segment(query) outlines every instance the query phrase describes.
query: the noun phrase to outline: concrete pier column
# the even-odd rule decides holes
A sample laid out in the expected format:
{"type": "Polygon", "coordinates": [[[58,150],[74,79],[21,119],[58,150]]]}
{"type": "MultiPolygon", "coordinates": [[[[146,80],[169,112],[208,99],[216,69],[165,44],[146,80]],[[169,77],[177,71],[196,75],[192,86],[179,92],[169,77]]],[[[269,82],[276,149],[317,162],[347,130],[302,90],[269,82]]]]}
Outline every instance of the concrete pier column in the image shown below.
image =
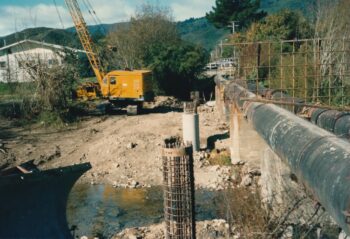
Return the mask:
{"type": "Polygon", "coordinates": [[[183,127],[183,139],[185,143],[191,143],[194,151],[199,151],[200,149],[199,125],[199,116],[197,112],[197,104],[193,102],[188,102],[184,103],[184,112],[182,117],[183,127]]]}
{"type": "Polygon", "coordinates": [[[240,142],[239,131],[239,113],[237,109],[234,104],[232,106],[231,104],[230,119],[230,148],[231,162],[232,164],[236,164],[241,161],[240,152],[240,145],[239,140],[240,142]]]}

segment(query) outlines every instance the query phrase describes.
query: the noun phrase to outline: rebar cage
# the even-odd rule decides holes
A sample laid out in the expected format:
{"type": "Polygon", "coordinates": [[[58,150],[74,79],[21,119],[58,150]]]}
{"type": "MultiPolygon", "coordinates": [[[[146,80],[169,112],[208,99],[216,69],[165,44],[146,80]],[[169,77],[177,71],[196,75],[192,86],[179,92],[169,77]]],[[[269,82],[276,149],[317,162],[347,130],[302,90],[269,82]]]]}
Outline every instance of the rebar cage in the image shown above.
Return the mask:
{"type": "Polygon", "coordinates": [[[194,179],[193,166],[192,145],[184,145],[180,139],[176,138],[165,139],[165,144],[163,148],[162,158],[163,160],[164,206],[164,213],[166,226],[165,231],[167,239],[195,239],[195,225],[194,192],[194,179]]]}

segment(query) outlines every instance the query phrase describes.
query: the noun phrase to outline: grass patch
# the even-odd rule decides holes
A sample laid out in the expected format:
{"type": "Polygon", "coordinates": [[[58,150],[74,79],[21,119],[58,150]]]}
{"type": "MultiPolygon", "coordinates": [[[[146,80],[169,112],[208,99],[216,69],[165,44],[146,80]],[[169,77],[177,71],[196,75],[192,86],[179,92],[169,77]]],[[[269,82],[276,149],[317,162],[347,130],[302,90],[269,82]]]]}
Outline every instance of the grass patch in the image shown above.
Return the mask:
{"type": "Polygon", "coordinates": [[[208,160],[210,165],[230,166],[231,166],[231,160],[230,153],[226,150],[219,151],[215,149],[210,153],[210,157],[208,160]]]}
{"type": "Polygon", "coordinates": [[[0,100],[4,101],[21,100],[24,96],[28,96],[32,95],[35,91],[35,84],[32,82],[26,82],[24,83],[0,83],[0,100]]]}
{"type": "Polygon", "coordinates": [[[47,126],[61,127],[64,126],[64,123],[61,117],[61,115],[55,112],[43,111],[45,112],[40,113],[37,119],[37,122],[40,122],[42,125],[47,126]]]}

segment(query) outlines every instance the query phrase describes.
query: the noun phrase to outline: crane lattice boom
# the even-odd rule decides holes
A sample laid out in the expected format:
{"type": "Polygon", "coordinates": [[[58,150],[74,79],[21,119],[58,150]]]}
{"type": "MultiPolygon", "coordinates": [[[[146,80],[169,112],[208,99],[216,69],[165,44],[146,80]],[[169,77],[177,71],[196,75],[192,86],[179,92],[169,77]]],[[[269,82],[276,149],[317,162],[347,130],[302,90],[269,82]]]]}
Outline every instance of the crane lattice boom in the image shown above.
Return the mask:
{"type": "Polygon", "coordinates": [[[96,53],[98,53],[97,52],[96,48],[88,31],[86,22],[85,21],[78,3],[77,0],[65,0],[67,6],[69,10],[71,15],[78,35],[82,45],[86,53],[91,66],[92,66],[94,72],[101,87],[101,85],[105,74],[102,68],[101,61],[96,53]]]}

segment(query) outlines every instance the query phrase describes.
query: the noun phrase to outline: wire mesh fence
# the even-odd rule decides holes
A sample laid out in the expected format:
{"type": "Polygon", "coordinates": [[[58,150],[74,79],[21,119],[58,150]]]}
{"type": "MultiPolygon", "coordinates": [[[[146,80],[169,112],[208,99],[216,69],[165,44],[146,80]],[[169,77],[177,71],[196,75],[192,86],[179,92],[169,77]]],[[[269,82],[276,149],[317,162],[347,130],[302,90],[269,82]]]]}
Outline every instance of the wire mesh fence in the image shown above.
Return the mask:
{"type": "Polygon", "coordinates": [[[167,239],[195,239],[195,221],[194,198],[194,180],[193,167],[192,146],[187,146],[183,145],[181,140],[176,138],[165,139],[165,144],[163,148],[163,153],[162,157],[163,161],[164,203],[165,224],[166,226],[165,230],[167,239]]]}
{"type": "MultiPolygon", "coordinates": [[[[265,98],[266,88],[277,90],[284,93],[288,99],[295,103],[295,99],[301,99],[304,103],[308,103],[344,109],[349,109],[350,97],[350,38],[337,39],[331,38],[329,39],[311,39],[259,42],[250,42],[230,44],[223,44],[222,48],[224,52],[235,57],[236,67],[235,76],[244,80],[249,84],[251,89],[255,87],[255,91],[265,98]]],[[[287,99],[283,97],[279,97],[280,102],[287,99]]]]}

